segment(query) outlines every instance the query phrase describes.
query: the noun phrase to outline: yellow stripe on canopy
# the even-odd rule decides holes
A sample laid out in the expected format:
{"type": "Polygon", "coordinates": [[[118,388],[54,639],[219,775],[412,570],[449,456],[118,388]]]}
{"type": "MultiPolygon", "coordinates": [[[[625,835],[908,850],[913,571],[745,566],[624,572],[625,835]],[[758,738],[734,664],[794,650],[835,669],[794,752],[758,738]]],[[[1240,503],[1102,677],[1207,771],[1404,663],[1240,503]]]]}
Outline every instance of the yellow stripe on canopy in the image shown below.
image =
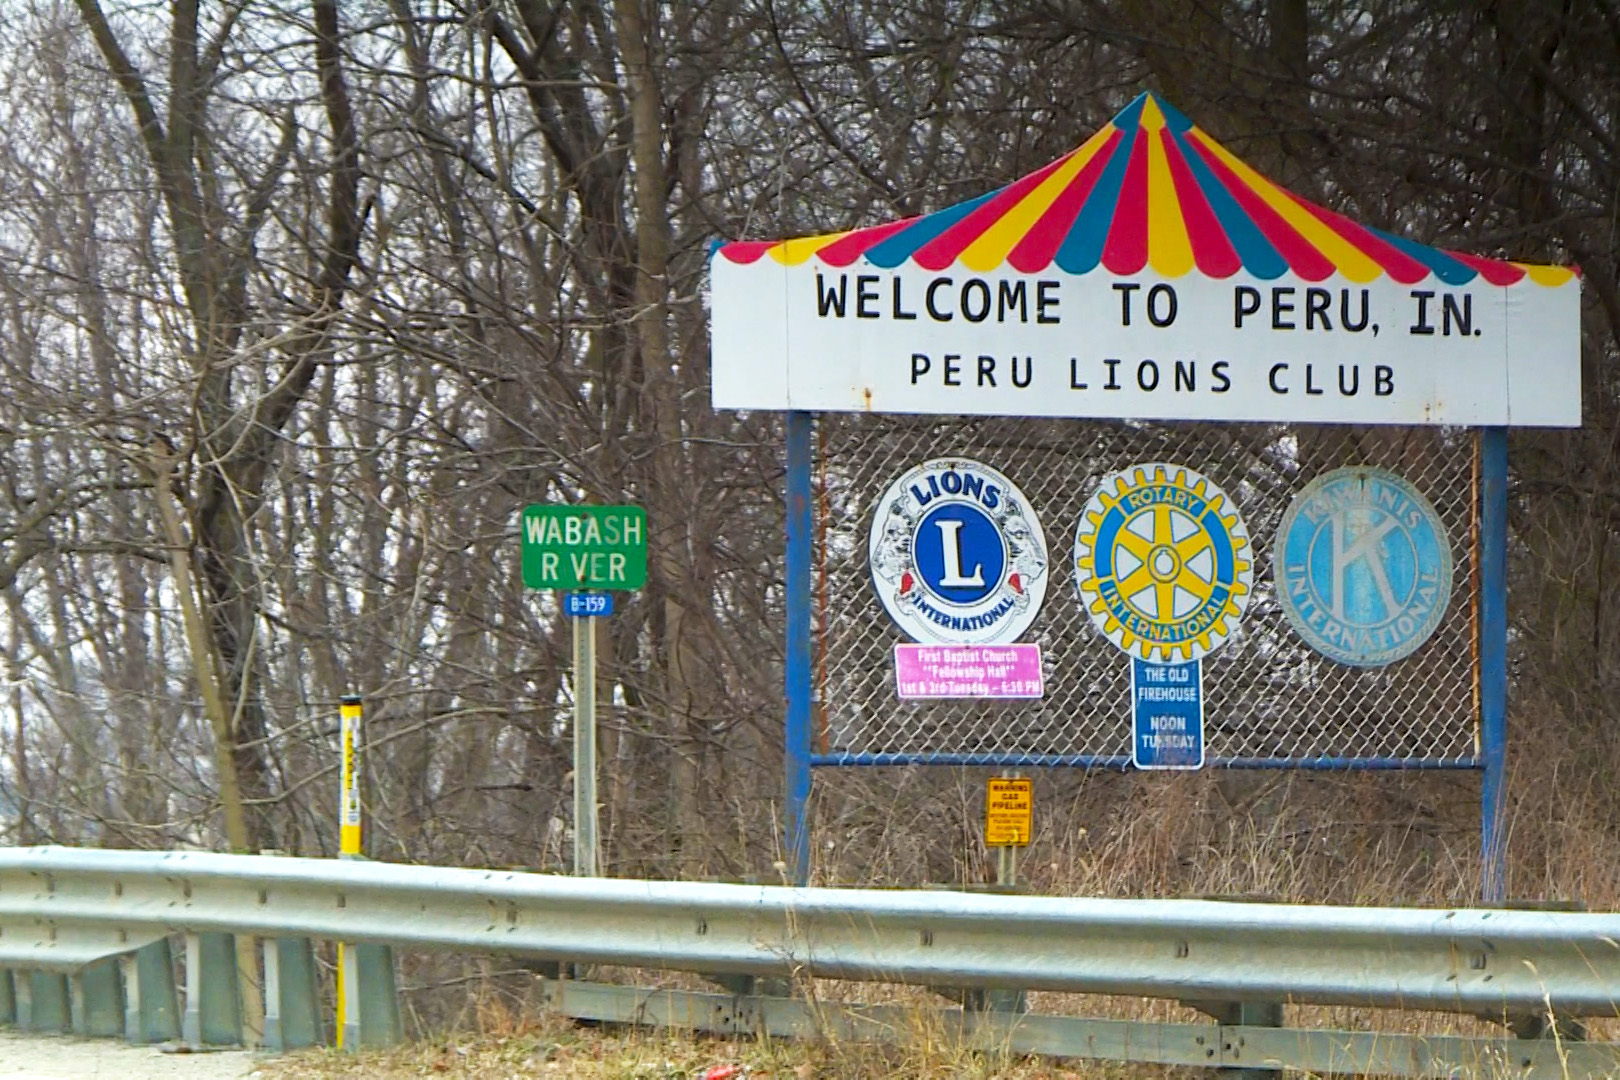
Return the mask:
{"type": "Polygon", "coordinates": [[[769,249],[768,253],[776,262],[789,266],[798,265],[806,261],[819,250],[848,235],[851,230],[787,240],[769,249]]]}
{"type": "Polygon", "coordinates": [[[1220,159],[1310,245],[1314,247],[1348,279],[1357,283],[1367,283],[1384,275],[1383,267],[1349,242],[1298,203],[1291,197],[1196,127],[1190,134],[1220,159]]]}
{"type": "Polygon", "coordinates": [[[1568,267],[1534,264],[1515,262],[1515,264],[1523,269],[1531,280],[1542,286],[1561,286],[1575,276],[1574,271],[1568,267]]]}
{"type": "Polygon", "coordinates": [[[1111,123],[1101,128],[1027,195],[1005,213],[960,254],[959,260],[965,267],[977,272],[985,272],[999,267],[1017,244],[1046,212],[1079,172],[1098,152],[1115,130],[1111,123]]]}
{"type": "Polygon", "coordinates": [[[1194,257],[1179,199],[1160,133],[1165,126],[1164,118],[1153,98],[1149,97],[1144,107],[1141,121],[1147,143],[1147,191],[1148,261],[1154,270],[1168,277],[1180,277],[1194,269],[1194,257]]]}

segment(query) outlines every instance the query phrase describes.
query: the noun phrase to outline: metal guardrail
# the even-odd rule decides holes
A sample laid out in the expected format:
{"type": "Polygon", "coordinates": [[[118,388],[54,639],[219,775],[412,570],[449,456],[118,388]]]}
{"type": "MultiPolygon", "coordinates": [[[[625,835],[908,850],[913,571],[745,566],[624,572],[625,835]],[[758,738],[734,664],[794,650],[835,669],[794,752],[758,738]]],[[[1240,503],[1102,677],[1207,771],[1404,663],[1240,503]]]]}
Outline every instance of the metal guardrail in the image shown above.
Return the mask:
{"type": "MultiPolygon", "coordinates": [[[[1469,1014],[1520,1027],[1531,1017],[1555,1017],[1568,1040],[1579,1030],[1570,1017],[1620,1016],[1620,915],[1545,911],[1377,909],[1185,900],[1128,900],[752,886],[553,877],[524,873],[274,857],[37,848],[0,850],[0,969],[57,972],[131,953],[167,935],[245,934],[273,939],[320,939],[506,954],[549,960],[726,975],[863,980],[940,987],[1003,988],[1154,997],[1191,1003],[1227,1021],[1221,1025],[1153,1025],[1155,1040],[1125,1037],[1130,1022],[1025,1016],[964,1022],[968,1027],[1056,1053],[1067,1043],[1011,1036],[1092,1024],[1071,1051],[1086,1056],[1179,1061],[1222,1046],[1233,1031],[1266,1031],[1281,1014],[1255,1023],[1250,1005],[1283,1003],[1368,1006],[1469,1014]],[[1183,1038],[1189,1050],[1179,1058],[1143,1049],[1183,1038]]],[[[561,983],[547,991],[560,1006],[595,999],[611,1021],[685,1016],[689,1027],[708,997],[561,983]]],[[[1258,1038],[1274,1048],[1290,1040],[1365,1041],[1384,1058],[1406,1054],[1402,1074],[1449,1075],[1458,1058],[1399,1042],[1423,1036],[1285,1031],[1258,1038]]],[[[1537,1039],[1451,1039],[1481,1060],[1525,1061],[1509,1070],[1534,1073],[1549,1052],[1537,1039]]],[[[810,1022],[804,1003],[742,995],[727,1015],[775,1015],[788,1030],[810,1022]]],[[[1560,1040],[1559,1070],[1604,1075],[1620,1068],[1620,1050],[1607,1044],[1580,1044],[1574,1070],[1560,1040]]],[[[1277,1063],[1328,1067],[1332,1052],[1278,1057],[1277,1063]]],[[[1256,1066],[1226,1049],[1194,1063],[1256,1066]]]]}

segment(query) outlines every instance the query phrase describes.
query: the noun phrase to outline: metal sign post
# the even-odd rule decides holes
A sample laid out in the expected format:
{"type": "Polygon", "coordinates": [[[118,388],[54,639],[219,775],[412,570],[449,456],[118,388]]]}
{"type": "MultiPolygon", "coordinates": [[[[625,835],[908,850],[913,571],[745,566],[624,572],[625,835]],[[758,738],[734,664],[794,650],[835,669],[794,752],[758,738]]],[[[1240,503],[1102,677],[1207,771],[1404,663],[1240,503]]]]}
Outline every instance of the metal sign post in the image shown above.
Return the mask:
{"type": "Polygon", "coordinates": [[[630,590],[644,587],[647,577],[647,528],[645,511],[641,507],[537,504],[524,507],[520,521],[522,579],[528,589],[567,590],[561,600],[562,611],[572,622],[574,709],[573,719],[574,789],[574,874],[594,877],[600,872],[596,753],[595,621],[613,613],[613,593],[601,590],[630,590]]]}
{"type": "Polygon", "coordinates": [[[597,876],[599,872],[599,806],[597,796],[597,766],[595,624],[597,617],[611,615],[614,607],[611,593],[574,592],[564,596],[564,611],[572,620],[575,700],[573,741],[574,763],[574,818],[575,822],[574,871],[577,876],[597,876]]]}
{"type": "Polygon", "coordinates": [[[811,786],[813,683],[812,640],[812,417],[808,412],[792,411],[786,417],[785,531],[785,587],[786,645],[784,668],[786,706],[784,752],[785,801],[784,848],[790,883],[801,887],[810,884],[810,846],[809,801],[811,786]]]}
{"type": "Polygon", "coordinates": [[[578,876],[598,876],[598,817],[596,747],[596,704],[595,615],[584,614],[572,616],[573,636],[574,722],[573,739],[574,769],[573,795],[575,829],[574,848],[574,873],[578,876]]]}
{"type": "Polygon", "coordinates": [[[1481,436],[1482,482],[1480,517],[1482,589],[1480,596],[1479,638],[1480,652],[1479,678],[1480,694],[1479,747],[1482,770],[1482,899],[1489,904],[1498,904],[1506,900],[1506,841],[1503,818],[1506,762],[1507,638],[1508,431],[1504,426],[1486,427],[1481,436]]]}
{"type": "Polygon", "coordinates": [[[996,885],[1006,888],[1011,888],[1016,885],[1017,877],[1017,857],[1018,847],[1008,845],[997,848],[997,860],[996,885]]]}

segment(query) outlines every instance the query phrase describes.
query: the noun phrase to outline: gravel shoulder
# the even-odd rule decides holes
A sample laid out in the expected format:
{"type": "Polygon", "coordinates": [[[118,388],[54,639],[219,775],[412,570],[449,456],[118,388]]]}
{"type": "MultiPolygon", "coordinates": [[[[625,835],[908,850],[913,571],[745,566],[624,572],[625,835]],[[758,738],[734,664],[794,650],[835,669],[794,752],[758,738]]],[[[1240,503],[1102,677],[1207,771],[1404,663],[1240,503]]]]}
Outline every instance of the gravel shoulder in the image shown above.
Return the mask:
{"type": "Polygon", "coordinates": [[[243,1050],[195,1054],[166,1054],[153,1047],[132,1047],[113,1039],[94,1040],[0,1031],[0,1080],[238,1080],[252,1075],[268,1059],[243,1050]]]}

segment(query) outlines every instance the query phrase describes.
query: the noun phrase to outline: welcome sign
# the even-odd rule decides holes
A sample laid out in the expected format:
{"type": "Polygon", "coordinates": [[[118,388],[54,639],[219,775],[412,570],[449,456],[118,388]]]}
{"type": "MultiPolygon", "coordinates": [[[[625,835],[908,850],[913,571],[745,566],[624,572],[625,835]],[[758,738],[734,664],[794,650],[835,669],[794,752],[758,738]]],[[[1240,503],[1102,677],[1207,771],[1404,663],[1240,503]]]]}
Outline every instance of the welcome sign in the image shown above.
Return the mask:
{"type": "Polygon", "coordinates": [[[1576,426],[1580,423],[1579,280],[1570,269],[1498,261],[1428,247],[1351,221],[1273,185],[1164,103],[1144,94],[1078,150],[1001,190],[935,214],[851,232],[779,242],[739,242],[720,246],[712,261],[713,402],[716,407],[1016,416],[1415,424],[1576,426]]]}

